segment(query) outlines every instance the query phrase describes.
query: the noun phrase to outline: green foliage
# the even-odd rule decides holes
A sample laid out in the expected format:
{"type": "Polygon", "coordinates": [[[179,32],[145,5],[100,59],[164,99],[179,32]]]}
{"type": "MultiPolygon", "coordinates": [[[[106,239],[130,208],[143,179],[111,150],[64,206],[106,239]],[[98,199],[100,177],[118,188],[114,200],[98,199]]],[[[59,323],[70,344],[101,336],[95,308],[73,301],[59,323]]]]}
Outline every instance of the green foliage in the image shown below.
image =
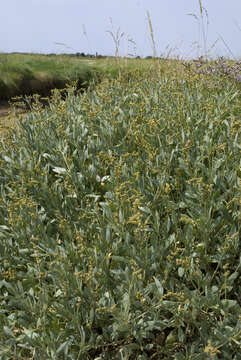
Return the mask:
{"type": "Polygon", "coordinates": [[[1,199],[0,210],[0,356],[3,360],[12,359],[197,359],[240,360],[241,332],[241,308],[240,207],[241,203],[240,108],[240,94],[238,84],[223,77],[200,74],[172,63],[155,62],[149,72],[132,68],[113,80],[107,78],[86,93],[75,96],[70,88],[65,102],[56,90],[47,109],[36,103],[33,111],[21,124],[20,134],[11,133],[2,145],[0,160],[1,199]]]}
{"type": "Polygon", "coordinates": [[[51,90],[56,88],[60,89],[64,89],[67,85],[75,83],[78,89],[86,89],[94,81],[100,81],[104,78],[115,78],[119,76],[121,72],[131,69],[140,68],[145,69],[149,67],[149,63],[145,64],[141,61],[132,61],[129,59],[118,59],[118,61],[114,58],[100,58],[96,59],[90,58],[79,58],[75,56],[60,55],[56,56],[51,55],[25,54],[0,54],[0,101],[5,100],[10,100],[12,97],[37,94],[43,96],[50,96],[51,90]]]}
{"type": "Polygon", "coordinates": [[[74,81],[77,82],[79,88],[83,88],[95,78],[95,74],[94,67],[90,67],[88,61],[80,60],[74,57],[60,56],[53,56],[17,54],[0,54],[0,100],[8,100],[12,97],[22,95],[32,95],[36,93],[43,96],[49,95],[51,90],[55,88],[64,88],[69,83],[74,81]]]}

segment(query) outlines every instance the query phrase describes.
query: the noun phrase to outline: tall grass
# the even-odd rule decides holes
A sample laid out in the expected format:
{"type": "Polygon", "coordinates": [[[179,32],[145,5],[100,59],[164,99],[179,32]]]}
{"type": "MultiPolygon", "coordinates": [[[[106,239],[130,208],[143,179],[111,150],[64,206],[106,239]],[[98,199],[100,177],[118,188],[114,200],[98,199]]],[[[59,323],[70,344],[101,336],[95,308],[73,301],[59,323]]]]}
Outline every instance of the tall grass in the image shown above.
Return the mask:
{"type": "Polygon", "coordinates": [[[125,35],[124,32],[120,32],[120,28],[119,26],[116,32],[115,32],[113,23],[112,18],[110,18],[111,26],[112,26],[112,30],[109,30],[107,31],[110,35],[114,43],[115,47],[115,57],[118,58],[119,58],[119,54],[120,42],[124,35],[125,35]]]}
{"type": "Polygon", "coordinates": [[[147,11],[147,16],[148,24],[150,33],[151,43],[152,41],[153,57],[156,58],[157,56],[156,44],[155,41],[154,34],[151,18],[149,11],[147,11]]]}

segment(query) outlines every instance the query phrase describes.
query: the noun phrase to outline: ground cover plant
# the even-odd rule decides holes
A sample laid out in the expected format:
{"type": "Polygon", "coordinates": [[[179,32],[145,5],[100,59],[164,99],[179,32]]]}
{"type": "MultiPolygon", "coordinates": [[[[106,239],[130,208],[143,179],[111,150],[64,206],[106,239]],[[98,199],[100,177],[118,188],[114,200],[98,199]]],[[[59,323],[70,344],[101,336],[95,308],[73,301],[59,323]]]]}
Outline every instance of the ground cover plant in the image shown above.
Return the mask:
{"type": "Polygon", "coordinates": [[[33,110],[21,123],[21,131],[8,133],[1,145],[0,166],[1,193],[0,210],[0,359],[174,359],[178,360],[231,359],[239,360],[241,343],[241,251],[240,233],[241,179],[240,81],[221,72],[200,71],[194,64],[154,60],[149,70],[128,69],[112,80],[108,78],[85,92],[76,96],[71,88],[65,101],[59,92],[55,91],[48,108],[36,103],[33,110]]]}

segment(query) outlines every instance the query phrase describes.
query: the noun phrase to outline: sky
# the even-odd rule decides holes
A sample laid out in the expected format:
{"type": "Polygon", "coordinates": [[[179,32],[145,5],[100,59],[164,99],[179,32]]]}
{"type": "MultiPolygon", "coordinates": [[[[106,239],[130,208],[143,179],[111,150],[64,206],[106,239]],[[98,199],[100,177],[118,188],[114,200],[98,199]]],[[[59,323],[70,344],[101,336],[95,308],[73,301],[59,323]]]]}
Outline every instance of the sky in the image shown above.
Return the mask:
{"type": "Polygon", "coordinates": [[[203,11],[201,16],[200,11],[199,0],[61,0],[0,0],[0,52],[58,53],[73,53],[80,52],[105,55],[115,55],[116,43],[119,33],[119,56],[139,56],[143,57],[156,54],[163,57],[177,57],[185,59],[194,58],[206,54],[212,57],[223,56],[237,59],[241,59],[241,0],[203,0],[203,11]],[[151,21],[155,46],[155,50],[151,37],[149,16],[151,21]]]}

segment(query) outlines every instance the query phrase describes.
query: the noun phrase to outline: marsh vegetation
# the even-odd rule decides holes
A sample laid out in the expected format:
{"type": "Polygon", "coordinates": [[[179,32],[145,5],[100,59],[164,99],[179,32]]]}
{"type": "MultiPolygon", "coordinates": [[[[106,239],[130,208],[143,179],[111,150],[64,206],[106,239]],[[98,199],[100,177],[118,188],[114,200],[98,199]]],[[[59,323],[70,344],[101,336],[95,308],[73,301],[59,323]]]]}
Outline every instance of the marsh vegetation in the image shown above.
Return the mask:
{"type": "Polygon", "coordinates": [[[36,99],[31,112],[19,123],[19,132],[9,130],[1,145],[0,164],[0,305],[0,358],[5,359],[233,359],[240,360],[241,330],[241,290],[240,229],[241,179],[240,82],[220,71],[210,73],[205,70],[208,64],[198,66],[177,61],[165,61],[154,59],[144,69],[137,66],[144,61],[119,68],[116,77],[107,76],[86,91],[78,94],[70,87],[64,100],[58,90],[54,91],[47,107],[36,99]]]}
{"type": "MultiPolygon", "coordinates": [[[[22,117],[15,109],[5,120],[0,156],[0,357],[4,360],[48,359],[125,360],[163,359],[188,360],[240,360],[241,338],[241,228],[241,127],[240,62],[223,59],[208,61],[207,56],[191,61],[157,59],[154,33],[149,12],[147,13],[154,55],[149,60],[137,59],[79,59],[68,57],[48,57],[27,55],[19,61],[16,57],[0,57],[0,90],[8,98],[18,95],[40,93],[23,101],[31,109],[22,117]],[[79,91],[83,84],[86,91],[79,91]],[[55,89],[67,86],[66,90],[55,89]]],[[[208,50],[203,19],[206,13],[199,0],[204,49],[208,50]]],[[[117,34],[111,33],[118,56],[118,46],[122,35],[118,29],[117,34]]]]}

